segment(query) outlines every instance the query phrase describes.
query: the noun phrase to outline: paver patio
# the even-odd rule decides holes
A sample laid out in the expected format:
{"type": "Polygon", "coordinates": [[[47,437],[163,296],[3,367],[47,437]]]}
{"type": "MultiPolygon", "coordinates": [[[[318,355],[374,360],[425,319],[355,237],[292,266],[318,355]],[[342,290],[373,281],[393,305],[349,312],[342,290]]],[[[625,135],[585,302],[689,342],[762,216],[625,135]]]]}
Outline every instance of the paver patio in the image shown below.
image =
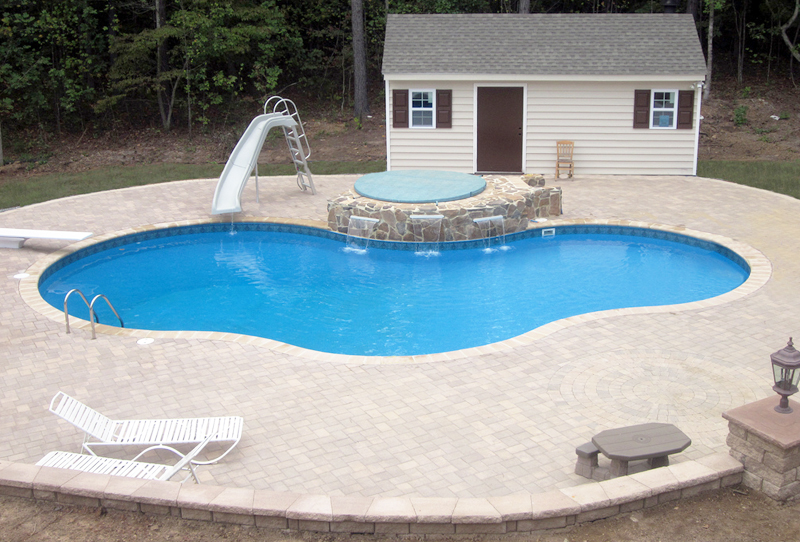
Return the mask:
{"type": "MultiPolygon", "coordinates": [[[[560,488],[587,482],[573,473],[576,446],[603,429],[651,421],[674,422],[694,441],[674,462],[726,450],[723,411],[771,395],[769,354],[783,347],[800,323],[800,200],[715,180],[687,177],[580,177],[562,181],[565,218],[628,219],[674,225],[730,237],[760,250],[773,264],[772,278],[756,292],[722,305],[680,311],[605,317],[572,325],[524,346],[452,360],[413,364],[366,364],[312,360],[288,350],[206,339],[157,339],[150,345],[138,345],[136,338],[99,334],[95,342],[85,330],[65,334],[63,322],[51,320],[29,307],[20,296],[17,274],[67,243],[32,239],[20,250],[0,249],[0,264],[5,278],[0,286],[0,459],[33,463],[52,450],[78,451],[82,435],[47,411],[48,402],[60,389],[113,418],[242,415],[245,420],[244,438],[223,462],[200,471],[201,481],[214,484],[328,495],[455,497],[487,497],[560,488]]],[[[209,219],[215,179],[148,186],[74,197],[0,213],[0,227],[93,231],[98,234],[139,226],[194,219],[209,219]]],[[[317,196],[298,191],[292,177],[261,179],[261,204],[256,204],[253,183],[244,190],[245,215],[312,220],[324,227],[327,200],[350,186],[357,176],[316,177],[317,196]]],[[[517,310],[535,310],[536,292],[529,293],[517,310]]]]}

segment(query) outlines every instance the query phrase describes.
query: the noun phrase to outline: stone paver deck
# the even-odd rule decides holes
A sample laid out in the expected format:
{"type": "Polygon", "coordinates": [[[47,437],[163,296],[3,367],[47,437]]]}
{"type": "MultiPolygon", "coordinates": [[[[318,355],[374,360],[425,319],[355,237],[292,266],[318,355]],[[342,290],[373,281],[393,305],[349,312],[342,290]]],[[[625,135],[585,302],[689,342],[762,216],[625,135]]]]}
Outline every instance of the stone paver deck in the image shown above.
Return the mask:
{"type": "MultiPolygon", "coordinates": [[[[603,429],[651,421],[673,422],[692,438],[692,447],[673,458],[675,463],[727,450],[725,410],[771,395],[769,354],[781,348],[800,323],[800,200],[723,182],[689,177],[580,177],[562,181],[565,218],[624,219],[672,225],[722,235],[754,247],[772,262],[772,275],[762,288],[723,304],[699,304],[687,310],[610,315],[565,325],[538,339],[501,349],[485,347],[453,360],[413,363],[350,363],[339,358],[314,360],[296,349],[201,338],[156,339],[151,345],[138,345],[136,337],[100,334],[95,342],[85,329],[66,335],[63,323],[40,314],[23,301],[15,275],[67,243],[32,239],[20,250],[0,249],[4,279],[0,285],[0,460],[33,463],[52,450],[78,451],[82,435],[46,410],[51,397],[61,389],[113,418],[242,415],[245,420],[244,438],[224,462],[199,471],[206,483],[312,494],[368,496],[487,497],[537,492],[577,485],[587,481],[574,473],[575,447],[603,429]]],[[[93,231],[97,234],[174,221],[209,220],[214,179],[148,186],[69,198],[0,213],[0,227],[93,231]]],[[[256,203],[252,182],[242,198],[246,215],[312,221],[324,228],[327,200],[353,185],[356,176],[315,177],[316,197],[298,190],[292,178],[261,179],[261,204],[256,203]]]]}

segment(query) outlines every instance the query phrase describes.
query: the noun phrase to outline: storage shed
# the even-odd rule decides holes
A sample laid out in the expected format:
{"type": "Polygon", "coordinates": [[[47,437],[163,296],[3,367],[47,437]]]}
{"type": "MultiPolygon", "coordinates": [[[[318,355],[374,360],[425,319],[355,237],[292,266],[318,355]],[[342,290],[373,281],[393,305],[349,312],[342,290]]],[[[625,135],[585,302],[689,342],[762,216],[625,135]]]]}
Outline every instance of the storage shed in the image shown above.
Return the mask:
{"type": "Polygon", "coordinates": [[[574,140],[575,174],[631,174],[696,175],[701,91],[707,67],[692,15],[686,14],[477,14],[417,15],[391,14],[387,19],[383,67],[386,95],[387,169],[437,169],[473,173],[554,173],[557,140],[574,140]]]}

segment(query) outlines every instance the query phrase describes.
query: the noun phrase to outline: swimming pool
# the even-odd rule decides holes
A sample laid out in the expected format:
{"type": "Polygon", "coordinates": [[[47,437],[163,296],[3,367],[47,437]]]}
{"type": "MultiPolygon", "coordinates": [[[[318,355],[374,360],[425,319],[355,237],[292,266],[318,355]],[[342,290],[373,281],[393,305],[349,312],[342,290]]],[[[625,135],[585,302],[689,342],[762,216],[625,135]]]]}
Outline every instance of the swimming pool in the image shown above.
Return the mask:
{"type": "MultiPolygon", "coordinates": [[[[343,235],[316,229],[285,225],[237,223],[215,224],[158,230],[112,239],[76,252],[50,266],[40,277],[39,292],[48,303],[61,310],[66,292],[77,287],[88,297],[101,293],[109,297],[129,327],[140,329],[222,331],[264,337],[313,350],[346,354],[380,356],[437,353],[498,342],[567,316],[615,308],[685,303],[719,295],[740,286],[748,277],[747,263],[729,249],[709,242],[657,230],[608,226],[568,226],[556,228],[554,237],[542,237],[539,229],[506,236],[507,250],[484,251],[484,241],[442,244],[438,257],[417,256],[414,243],[371,242],[365,253],[346,251],[343,235]]],[[[88,320],[88,313],[79,298],[70,299],[69,313],[88,320]]],[[[98,312],[102,323],[114,325],[117,319],[102,306],[98,312]]]]}

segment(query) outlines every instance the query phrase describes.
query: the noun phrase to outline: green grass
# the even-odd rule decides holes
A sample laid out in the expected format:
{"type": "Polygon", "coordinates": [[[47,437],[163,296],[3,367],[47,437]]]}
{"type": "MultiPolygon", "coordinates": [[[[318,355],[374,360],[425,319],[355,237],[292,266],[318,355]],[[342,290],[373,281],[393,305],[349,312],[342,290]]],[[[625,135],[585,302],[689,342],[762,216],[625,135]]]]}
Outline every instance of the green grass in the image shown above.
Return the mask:
{"type": "MultiPolygon", "coordinates": [[[[180,180],[204,178],[218,178],[224,166],[220,164],[153,164],[140,166],[117,166],[92,170],[79,173],[53,174],[16,179],[12,178],[0,180],[0,209],[12,208],[74,195],[137,186],[180,180]]],[[[385,171],[386,167],[385,161],[362,162],[345,162],[319,161],[310,163],[310,169],[314,175],[365,173],[385,171]]],[[[292,164],[279,165],[267,164],[259,166],[259,176],[292,175],[296,174],[292,164]]]]}
{"type": "Polygon", "coordinates": [[[761,161],[700,161],[698,164],[697,175],[702,177],[715,178],[791,196],[800,199],[800,161],[783,162],[761,161]]]}
{"type": "MultiPolygon", "coordinates": [[[[18,179],[12,178],[0,180],[0,210],[79,194],[179,180],[219,177],[223,164],[154,164],[141,166],[116,166],[79,173],[45,175],[18,179]]],[[[720,179],[784,194],[800,199],[800,161],[786,162],[746,161],[699,161],[698,166],[698,176],[720,179]]],[[[311,172],[316,175],[357,174],[385,171],[386,161],[352,162],[319,161],[310,163],[311,172]]],[[[291,164],[267,164],[259,166],[259,176],[294,175],[295,171],[291,164]]]]}

